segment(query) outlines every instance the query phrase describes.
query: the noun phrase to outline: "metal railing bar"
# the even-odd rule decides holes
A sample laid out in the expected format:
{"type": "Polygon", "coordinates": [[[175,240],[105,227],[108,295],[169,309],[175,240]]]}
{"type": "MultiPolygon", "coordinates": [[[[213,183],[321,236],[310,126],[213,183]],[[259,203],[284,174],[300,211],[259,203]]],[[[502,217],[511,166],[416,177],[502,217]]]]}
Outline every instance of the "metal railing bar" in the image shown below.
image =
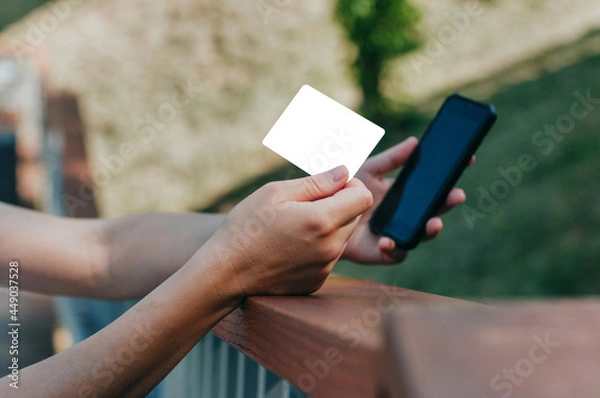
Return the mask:
{"type": "Polygon", "coordinates": [[[244,388],[245,382],[244,384],[245,372],[245,355],[239,351],[237,353],[237,361],[236,394],[236,398],[244,398],[244,388]]]}
{"type": "Polygon", "coordinates": [[[218,398],[226,398],[227,396],[228,385],[227,381],[228,359],[228,345],[217,338],[219,344],[219,393],[218,398]]]}
{"type": "MultiPolygon", "coordinates": [[[[202,370],[202,348],[201,344],[196,344],[187,356],[189,365],[187,371],[187,377],[188,391],[190,392],[190,396],[197,396],[200,386],[203,381],[198,382],[198,375],[200,375],[202,370]]],[[[165,397],[169,395],[164,394],[165,397]]]]}
{"type": "Polygon", "coordinates": [[[265,394],[266,380],[267,372],[265,367],[261,365],[258,365],[258,372],[257,393],[257,398],[265,398],[265,394]]]}
{"type": "Polygon", "coordinates": [[[290,398],[290,391],[291,391],[289,382],[286,380],[284,380],[282,381],[281,398],[290,398]]]}
{"type": "Polygon", "coordinates": [[[201,380],[202,386],[202,392],[201,397],[206,398],[210,398],[212,395],[212,378],[213,356],[213,342],[214,336],[210,333],[203,338],[202,345],[203,351],[202,376],[201,380]]]}

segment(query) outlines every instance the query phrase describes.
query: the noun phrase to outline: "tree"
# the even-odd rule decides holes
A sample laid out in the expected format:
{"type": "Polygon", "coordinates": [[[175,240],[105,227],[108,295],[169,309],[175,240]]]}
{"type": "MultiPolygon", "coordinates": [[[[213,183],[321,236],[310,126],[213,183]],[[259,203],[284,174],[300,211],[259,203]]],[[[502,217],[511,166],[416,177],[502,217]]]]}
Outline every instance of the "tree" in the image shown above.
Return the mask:
{"type": "Polygon", "coordinates": [[[421,44],[416,26],[421,17],[419,11],[406,0],[338,0],[335,15],[345,30],[347,37],[357,46],[357,53],[352,65],[354,76],[363,93],[363,102],[361,106],[361,111],[365,116],[376,120],[387,115],[387,102],[381,93],[380,84],[384,68],[387,62],[396,57],[416,49],[421,44]]]}

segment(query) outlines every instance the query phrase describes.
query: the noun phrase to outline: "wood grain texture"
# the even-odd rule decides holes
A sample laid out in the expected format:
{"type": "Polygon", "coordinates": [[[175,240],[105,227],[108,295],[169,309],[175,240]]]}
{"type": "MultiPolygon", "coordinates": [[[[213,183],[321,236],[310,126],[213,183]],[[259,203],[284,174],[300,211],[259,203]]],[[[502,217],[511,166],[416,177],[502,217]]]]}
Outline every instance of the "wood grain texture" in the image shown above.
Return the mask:
{"type": "Polygon", "coordinates": [[[292,296],[254,297],[246,299],[244,303],[216,326],[213,331],[218,336],[313,397],[377,397],[379,387],[378,362],[382,345],[382,323],[385,315],[412,303],[436,303],[443,302],[454,305],[469,305],[467,302],[370,282],[332,276],[317,293],[310,296],[292,296]]]}
{"type": "Polygon", "coordinates": [[[386,321],[386,349],[380,366],[386,375],[389,396],[408,398],[442,397],[447,398],[493,398],[497,397],[590,398],[600,396],[600,301],[567,301],[559,302],[502,304],[494,307],[470,307],[462,308],[442,306],[407,308],[389,315],[386,321]]]}

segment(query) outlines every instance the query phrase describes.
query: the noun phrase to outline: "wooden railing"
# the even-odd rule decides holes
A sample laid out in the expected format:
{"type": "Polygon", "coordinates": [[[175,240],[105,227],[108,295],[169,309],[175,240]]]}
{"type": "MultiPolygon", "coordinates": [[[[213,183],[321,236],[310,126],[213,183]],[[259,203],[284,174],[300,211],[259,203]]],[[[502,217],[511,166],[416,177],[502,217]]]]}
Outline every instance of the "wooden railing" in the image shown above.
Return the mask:
{"type": "MultiPolygon", "coordinates": [[[[192,351],[151,395],[155,397],[302,397],[306,394],[316,397],[393,397],[414,398],[437,397],[595,397],[600,395],[600,302],[596,300],[483,305],[375,283],[332,275],[318,292],[310,296],[251,297],[224,319],[192,351]]],[[[66,93],[48,95],[46,139],[48,172],[53,208],[60,214],[77,217],[96,217],[97,213],[90,170],[86,157],[84,128],[79,114],[76,96],[66,93]]],[[[130,306],[132,302],[114,303],[60,299],[59,305],[62,317],[75,333],[75,340],[81,340],[113,320],[130,306]]]]}
{"type": "Polygon", "coordinates": [[[383,348],[383,321],[390,314],[414,303],[445,303],[456,306],[473,305],[462,301],[360,280],[332,275],[316,294],[306,297],[252,297],[216,326],[214,333],[219,337],[284,378],[289,380],[306,393],[319,397],[375,397],[380,383],[378,364],[383,348]]]}
{"type": "Polygon", "coordinates": [[[382,383],[388,396],[417,398],[434,397],[457,398],[528,397],[537,398],[600,397],[600,300],[578,300],[574,301],[504,303],[488,307],[417,306],[394,313],[387,321],[385,328],[385,348],[381,365],[382,383]]]}

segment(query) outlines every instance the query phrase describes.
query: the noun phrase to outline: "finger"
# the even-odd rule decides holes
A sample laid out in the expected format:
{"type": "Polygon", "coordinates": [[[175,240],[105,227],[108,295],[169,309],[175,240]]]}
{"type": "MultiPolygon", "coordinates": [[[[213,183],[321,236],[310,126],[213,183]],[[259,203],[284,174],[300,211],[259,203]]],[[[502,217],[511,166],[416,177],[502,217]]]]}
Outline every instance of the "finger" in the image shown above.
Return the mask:
{"type": "Polygon", "coordinates": [[[453,188],[447,197],[445,205],[442,208],[439,213],[439,215],[443,215],[454,207],[463,203],[466,201],[466,195],[463,189],[459,188],[453,188]]]}
{"type": "Polygon", "coordinates": [[[381,237],[378,242],[378,246],[380,250],[386,252],[390,252],[394,250],[395,248],[395,243],[391,238],[387,237],[381,237]]]}
{"type": "Polygon", "coordinates": [[[295,201],[313,201],[328,197],[334,194],[344,187],[348,178],[348,171],[346,167],[342,165],[335,168],[324,173],[298,179],[285,181],[278,183],[283,185],[282,189],[285,193],[287,199],[295,201]]]}
{"type": "MultiPolygon", "coordinates": [[[[327,220],[331,220],[334,228],[339,228],[347,224],[351,224],[353,219],[359,216],[372,206],[373,202],[373,197],[370,191],[365,187],[363,183],[356,179],[352,179],[345,188],[326,198],[306,204],[311,206],[313,211],[315,211],[327,220]]],[[[357,219],[354,223],[358,222],[357,219]]]]}
{"type": "Polygon", "coordinates": [[[387,237],[381,237],[378,242],[378,247],[380,251],[381,259],[381,264],[395,264],[404,261],[408,255],[408,252],[405,251],[396,247],[395,242],[391,239],[387,237]]]}
{"type": "Polygon", "coordinates": [[[399,144],[379,154],[372,157],[366,161],[364,167],[371,173],[378,175],[382,175],[395,170],[405,164],[408,158],[418,144],[418,140],[414,137],[410,137],[399,144]]]}
{"type": "Polygon", "coordinates": [[[474,164],[476,160],[476,156],[474,155],[473,155],[470,160],[468,164],[468,166],[470,166],[474,164]]]}
{"type": "Polygon", "coordinates": [[[334,232],[335,238],[338,242],[343,242],[342,248],[336,261],[337,262],[345,250],[349,240],[352,235],[355,231],[361,217],[362,216],[358,216],[353,218],[342,225],[338,228],[333,231],[328,231],[328,234],[334,232]]]}
{"type": "Polygon", "coordinates": [[[441,231],[443,227],[443,223],[441,219],[442,218],[436,217],[429,219],[426,225],[426,232],[425,236],[423,240],[426,241],[435,238],[441,231]]]}

